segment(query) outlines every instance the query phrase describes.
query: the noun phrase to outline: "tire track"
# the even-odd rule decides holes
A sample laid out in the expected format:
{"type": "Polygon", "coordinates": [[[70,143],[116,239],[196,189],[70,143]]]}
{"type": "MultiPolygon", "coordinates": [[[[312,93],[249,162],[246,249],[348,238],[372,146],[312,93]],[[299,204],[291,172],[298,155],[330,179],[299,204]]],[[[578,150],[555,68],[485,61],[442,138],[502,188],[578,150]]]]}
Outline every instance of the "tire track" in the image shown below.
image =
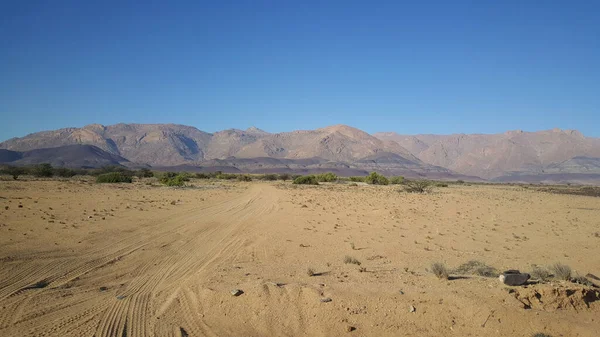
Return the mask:
{"type": "Polygon", "coordinates": [[[0,335],[10,335],[22,333],[33,336],[124,336],[133,337],[154,335],[158,324],[157,319],[149,319],[160,316],[173,305],[182,309],[185,325],[173,329],[193,335],[214,335],[204,322],[195,327],[193,313],[199,313],[200,307],[191,290],[181,287],[192,277],[204,272],[208,267],[231,259],[244,242],[240,237],[249,223],[259,220],[260,215],[273,209],[275,200],[261,187],[255,186],[240,196],[170,218],[166,221],[155,221],[115,243],[91,249],[77,257],[53,258],[41,262],[33,260],[18,268],[17,262],[11,261],[11,270],[16,271],[0,281],[0,303],[7,309],[0,313],[0,335]],[[89,289],[87,300],[63,298],[58,299],[58,305],[44,306],[41,310],[26,312],[24,303],[61,287],[84,274],[90,286],[75,291],[89,289]],[[96,279],[102,283],[103,277],[102,268],[113,263],[133,266],[140,262],[139,266],[127,274],[128,280],[124,289],[117,290],[116,294],[103,296],[99,298],[93,285],[96,279]],[[30,286],[43,279],[45,286],[32,290],[30,286]],[[166,297],[170,303],[159,307],[159,300],[166,297]]]}

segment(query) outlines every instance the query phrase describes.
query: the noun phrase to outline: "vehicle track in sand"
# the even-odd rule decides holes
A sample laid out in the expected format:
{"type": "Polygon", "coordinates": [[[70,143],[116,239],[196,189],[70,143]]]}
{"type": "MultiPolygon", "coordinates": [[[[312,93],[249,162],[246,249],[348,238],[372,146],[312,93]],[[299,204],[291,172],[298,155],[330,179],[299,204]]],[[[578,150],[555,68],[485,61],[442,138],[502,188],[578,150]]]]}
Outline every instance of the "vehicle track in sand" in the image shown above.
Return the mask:
{"type": "Polygon", "coordinates": [[[211,335],[210,328],[196,317],[201,305],[186,285],[189,278],[202,279],[203,274],[232,259],[245,241],[244,236],[248,235],[265,214],[275,209],[278,201],[271,186],[254,185],[240,196],[206,207],[200,207],[176,216],[142,224],[134,231],[119,238],[110,238],[107,243],[73,255],[67,255],[56,252],[38,252],[11,257],[10,261],[1,261],[2,270],[9,271],[0,277],[0,336],[59,336],[134,337],[155,335],[158,323],[173,325],[155,318],[169,309],[169,303],[181,303],[180,321],[187,323],[185,328],[176,326],[161,326],[159,331],[169,331],[173,335],[211,335]],[[107,279],[106,270],[121,272],[119,281],[121,285],[116,291],[97,291],[107,279]]]}

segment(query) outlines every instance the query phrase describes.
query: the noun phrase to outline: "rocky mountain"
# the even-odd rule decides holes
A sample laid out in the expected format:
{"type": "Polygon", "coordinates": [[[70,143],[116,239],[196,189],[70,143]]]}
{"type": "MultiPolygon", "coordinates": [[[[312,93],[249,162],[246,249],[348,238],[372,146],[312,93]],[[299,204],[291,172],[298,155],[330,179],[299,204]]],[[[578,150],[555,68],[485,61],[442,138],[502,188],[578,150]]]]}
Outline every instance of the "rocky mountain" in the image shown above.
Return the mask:
{"type": "Polygon", "coordinates": [[[44,159],[51,160],[59,166],[102,165],[107,162],[128,163],[127,165],[150,165],[156,168],[183,168],[202,171],[219,169],[228,172],[313,172],[332,171],[342,175],[362,174],[371,171],[377,171],[385,174],[444,179],[476,179],[480,177],[494,180],[535,179],[545,179],[551,176],[565,180],[570,175],[579,175],[579,180],[599,175],[600,139],[587,137],[577,131],[556,129],[536,132],[510,131],[502,134],[400,135],[392,132],[372,134],[344,125],[336,125],[314,130],[304,130],[271,134],[254,127],[245,130],[231,129],[209,134],[189,126],[169,124],[119,124],[106,126],[93,124],[80,128],[70,128],[40,132],[0,143],[0,157],[18,164],[33,163],[44,159]],[[42,155],[25,155],[27,151],[45,149],[42,155]],[[90,148],[67,147],[74,145],[90,145],[90,148]],[[80,155],[67,156],[64,151],[71,151],[80,155]],[[60,149],[60,154],[48,155],[55,149],[60,149]],[[95,159],[78,160],[78,157],[95,159]]]}
{"type": "MultiPolygon", "coordinates": [[[[596,138],[585,137],[579,131],[554,129],[545,131],[534,132],[512,131],[500,134],[414,135],[410,136],[397,134],[392,132],[374,134],[377,138],[396,142],[410,151],[423,162],[444,167],[456,172],[468,175],[474,175],[489,179],[501,177],[506,175],[513,176],[517,174],[542,174],[554,165],[582,156],[600,158],[600,139],[596,138]]],[[[588,173],[579,161],[574,161],[570,167],[571,173],[588,173]]]]}
{"type": "Polygon", "coordinates": [[[94,146],[111,154],[123,157],[133,163],[148,164],[157,167],[191,166],[200,167],[229,167],[244,171],[329,170],[350,173],[363,173],[367,170],[376,170],[390,174],[453,176],[451,170],[424,163],[396,142],[381,140],[355,128],[342,125],[337,125],[315,130],[297,131],[271,134],[256,128],[250,128],[246,130],[230,129],[210,134],[188,126],[166,124],[120,124],[108,126],[94,124],[79,128],[68,128],[31,134],[21,138],[10,139],[0,144],[0,148],[16,151],[28,151],[40,148],[51,148],[85,144],[94,146]],[[310,164],[302,160],[315,161],[310,164]]]}
{"type": "Polygon", "coordinates": [[[120,156],[112,154],[92,145],[67,145],[51,148],[36,149],[22,152],[0,149],[0,164],[19,165],[29,165],[43,163],[49,163],[54,166],[59,167],[90,168],[114,165],[126,165],[130,164],[128,160],[120,156]]]}

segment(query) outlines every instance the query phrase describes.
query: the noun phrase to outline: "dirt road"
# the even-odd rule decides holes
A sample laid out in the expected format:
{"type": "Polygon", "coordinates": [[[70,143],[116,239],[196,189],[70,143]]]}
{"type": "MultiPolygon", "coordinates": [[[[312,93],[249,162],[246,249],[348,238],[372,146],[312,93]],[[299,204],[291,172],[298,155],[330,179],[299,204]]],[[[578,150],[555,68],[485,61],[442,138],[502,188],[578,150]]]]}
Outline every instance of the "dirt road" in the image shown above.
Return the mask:
{"type": "Polygon", "coordinates": [[[399,194],[393,187],[341,186],[294,187],[283,183],[213,183],[192,189],[173,189],[142,185],[102,186],[85,182],[0,182],[0,336],[333,336],[350,334],[364,336],[480,336],[484,335],[529,336],[536,332],[568,336],[593,336],[600,327],[600,301],[580,295],[578,285],[560,283],[534,286],[509,291],[494,278],[466,277],[441,282],[426,271],[432,261],[442,261],[453,267],[473,259],[482,260],[500,269],[517,268],[527,270],[532,263],[544,265],[565,260],[579,273],[595,272],[599,262],[596,209],[600,209],[598,198],[544,194],[507,187],[453,187],[428,195],[399,194]],[[347,254],[360,260],[360,266],[342,262],[347,254]],[[237,297],[230,294],[231,289],[241,289],[244,293],[237,297]],[[523,301],[531,300],[531,308],[524,308],[523,301]]]}

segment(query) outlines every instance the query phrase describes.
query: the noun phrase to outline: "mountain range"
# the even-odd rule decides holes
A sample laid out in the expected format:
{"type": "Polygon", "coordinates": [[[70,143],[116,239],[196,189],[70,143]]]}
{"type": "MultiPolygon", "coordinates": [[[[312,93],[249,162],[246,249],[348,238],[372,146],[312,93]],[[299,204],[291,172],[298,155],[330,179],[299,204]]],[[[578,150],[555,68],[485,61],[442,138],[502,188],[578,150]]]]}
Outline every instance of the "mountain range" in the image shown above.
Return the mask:
{"type": "Polygon", "coordinates": [[[175,169],[197,171],[220,170],[228,172],[296,172],[300,173],[332,171],[342,175],[361,175],[373,170],[386,174],[446,179],[513,181],[600,181],[600,138],[586,137],[576,130],[551,130],[535,132],[511,131],[500,134],[402,135],[392,132],[370,134],[355,128],[343,125],[336,125],[318,129],[276,133],[269,133],[254,127],[244,130],[232,129],[209,133],[190,126],[167,124],[119,124],[106,126],[94,124],[79,128],[69,128],[35,133],[19,138],[8,139],[0,144],[0,163],[20,165],[49,162],[56,166],[95,167],[107,165],[150,166],[159,169],[175,169]]]}

